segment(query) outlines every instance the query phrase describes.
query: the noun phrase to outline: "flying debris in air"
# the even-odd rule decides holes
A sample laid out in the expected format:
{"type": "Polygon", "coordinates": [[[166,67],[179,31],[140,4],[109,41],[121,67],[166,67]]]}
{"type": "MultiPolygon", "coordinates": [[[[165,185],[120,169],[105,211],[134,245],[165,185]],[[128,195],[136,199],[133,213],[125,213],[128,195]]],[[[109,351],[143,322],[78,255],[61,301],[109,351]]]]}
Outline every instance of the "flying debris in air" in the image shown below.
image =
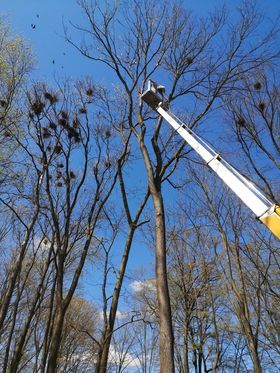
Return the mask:
{"type": "Polygon", "coordinates": [[[39,14],[36,14],[36,17],[39,18],[39,14]]]}
{"type": "Polygon", "coordinates": [[[55,60],[52,60],[52,64],[55,64],[55,60]]]}
{"type": "Polygon", "coordinates": [[[36,28],[36,25],[35,24],[31,24],[31,28],[34,29],[36,28]]]}

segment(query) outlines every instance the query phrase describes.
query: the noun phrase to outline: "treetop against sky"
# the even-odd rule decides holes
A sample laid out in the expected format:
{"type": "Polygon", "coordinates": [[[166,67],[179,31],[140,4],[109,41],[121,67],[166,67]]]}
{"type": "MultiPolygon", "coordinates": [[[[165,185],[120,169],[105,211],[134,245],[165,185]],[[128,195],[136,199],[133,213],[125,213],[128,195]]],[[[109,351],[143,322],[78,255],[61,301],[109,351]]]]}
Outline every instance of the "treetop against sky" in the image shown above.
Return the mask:
{"type": "MultiPolygon", "coordinates": [[[[113,74],[101,65],[94,64],[89,60],[85,58],[66,42],[64,36],[63,24],[71,31],[70,21],[74,24],[78,24],[83,22],[83,18],[81,9],[75,0],[62,0],[58,1],[54,0],[46,1],[29,0],[28,2],[20,0],[5,1],[1,0],[1,12],[10,24],[15,33],[19,33],[30,45],[34,54],[35,64],[35,70],[32,74],[32,78],[49,81],[59,80],[62,78],[79,78],[86,75],[91,77],[94,81],[103,83],[110,86],[114,81],[113,74]]],[[[216,8],[221,8],[224,4],[233,15],[234,9],[240,5],[241,1],[202,0],[190,1],[186,0],[182,2],[199,18],[205,16],[216,8]]],[[[276,14],[280,11],[280,6],[277,0],[267,1],[258,1],[258,6],[266,11],[268,17],[275,19],[276,14]]],[[[205,132],[210,134],[210,140],[212,130],[206,127],[205,132]]],[[[136,176],[140,177],[138,170],[136,176]]],[[[165,78],[162,75],[163,83],[165,78]]]]}
{"type": "MultiPolygon", "coordinates": [[[[70,29],[69,20],[75,24],[82,22],[82,16],[80,8],[75,0],[52,0],[48,1],[40,0],[29,0],[28,2],[21,0],[1,0],[1,14],[5,16],[15,32],[20,34],[31,44],[35,58],[36,74],[34,75],[40,79],[47,79],[62,76],[75,78],[84,75],[90,75],[95,80],[109,83],[111,78],[107,70],[105,74],[102,66],[93,70],[92,63],[83,57],[76,51],[64,40],[63,29],[63,23],[70,29]]],[[[241,4],[240,0],[229,1],[215,0],[184,0],[183,2],[187,8],[194,12],[198,17],[207,15],[211,11],[218,9],[224,4],[228,7],[229,11],[234,13],[234,8],[241,4]]],[[[268,16],[275,18],[276,14],[280,12],[279,0],[266,0],[264,1],[258,1],[259,8],[265,10],[268,16]]]]}

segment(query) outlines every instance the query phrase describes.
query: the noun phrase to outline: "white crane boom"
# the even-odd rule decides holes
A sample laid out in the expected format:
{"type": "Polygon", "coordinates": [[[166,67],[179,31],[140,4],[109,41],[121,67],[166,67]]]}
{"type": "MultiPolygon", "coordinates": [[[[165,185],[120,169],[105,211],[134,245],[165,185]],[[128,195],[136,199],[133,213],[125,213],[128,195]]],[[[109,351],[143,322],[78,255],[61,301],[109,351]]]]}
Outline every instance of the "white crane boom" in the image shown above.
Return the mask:
{"type": "Polygon", "coordinates": [[[224,182],[253,212],[259,220],[267,226],[274,235],[280,239],[280,206],[274,203],[265,196],[252,182],[247,179],[232,166],[222,159],[221,155],[215,151],[203,140],[198,136],[185,124],[178,119],[168,110],[163,98],[164,87],[156,85],[156,83],[149,81],[148,90],[144,92],[141,96],[143,100],[163,117],[185,140],[201,157],[206,163],[224,182]]]}

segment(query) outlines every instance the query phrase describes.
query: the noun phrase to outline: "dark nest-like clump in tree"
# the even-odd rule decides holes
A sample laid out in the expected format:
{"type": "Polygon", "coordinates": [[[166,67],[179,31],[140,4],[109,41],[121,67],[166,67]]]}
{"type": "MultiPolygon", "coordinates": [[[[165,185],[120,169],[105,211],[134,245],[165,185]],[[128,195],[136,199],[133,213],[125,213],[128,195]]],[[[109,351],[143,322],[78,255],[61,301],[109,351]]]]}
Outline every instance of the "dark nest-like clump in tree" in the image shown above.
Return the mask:
{"type": "Polygon", "coordinates": [[[56,130],[57,126],[54,122],[50,122],[49,126],[52,130],[56,130]]]}
{"type": "Polygon", "coordinates": [[[259,110],[263,112],[265,109],[265,103],[261,101],[258,105],[259,110]]]}
{"type": "Polygon", "coordinates": [[[93,89],[92,88],[88,88],[86,91],[86,95],[91,97],[93,94],[93,89]]]}
{"type": "Polygon", "coordinates": [[[261,88],[261,84],[259,81],[254,84],[254,89],[256,90],[260,90],[261,88]]]}
{"type": "Polygon", "coordinates": [[[88,113],[87,112],[87,109],[85,107],[81,107],[79,110],[79,113],[84,114],[88,113]]]}
{"type": "Polygon", "coordinates": [[[51,133],[48,128],[44,127],[42,129],[42,134],[43,138],[44,138],[46,139],[51,137],[51,133]]]}
{"type": "Polygon", "coordinates": [[[37,115],[39,115],[43,112],[45,105],[42,101],[38,100],[36,100],[36,102],[35,100],[31,106],[31,110],[37,115]]]}
{"type": "Polygon", "coordinates": [[[62,150],[62,147],[60,145],[56,145],[54,148],[54,152],[57,154],[60,154],[62,150]]]}
{"type": "Polygon", "coordinates": [[[240,116],[236,121],[237,125],[240,126],[244,126],[246,122],[244,118],[245,117],[240,116]]]}
{"type": "Polygon", "coordinates": [[[58,100],[57,96],[48,92],[45,92],[44,95],[45,99],[46,99],[52,104],[57,103],[58,101],[58,100]]]}

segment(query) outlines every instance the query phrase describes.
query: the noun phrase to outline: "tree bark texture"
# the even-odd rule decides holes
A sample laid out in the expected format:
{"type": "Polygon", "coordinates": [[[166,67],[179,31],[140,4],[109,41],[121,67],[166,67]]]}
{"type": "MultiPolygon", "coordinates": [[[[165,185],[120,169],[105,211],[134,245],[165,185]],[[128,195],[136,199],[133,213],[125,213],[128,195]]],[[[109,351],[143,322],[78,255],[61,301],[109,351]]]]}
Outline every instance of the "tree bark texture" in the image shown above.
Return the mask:
{"type": "Polygon", "coordinates": [[[159,311],[160,325],[160,372],[165,373],[174,372],[174,340],[172,326],[172,322],[170,300],[167,277],[166,254],[166,245],[165,222],[163,201],[161,193],[160,191],[152,194],[155,209],[156,241],[156,275],[157,295],[159,311]]]}
{"type": "Polygon", "coordinates": [[[60,343],[62,334],[65,311],[62,306],[57,309],[56,317],[54,323],[52,341],[50,347],[47,369],[47,373],[56,373],[57,361],[59,353],[60,343]]]}
{"type": "Polygon", "coordinates": [[[164,207],[161,189],[161,180],[155,178],[153,171],[152,163],[147,149],[141,136],[138,140],[147,172],[150,192],[153,200],[155,221],[155,243],[156,259],[155,263],[156,283],[158,306],[160,328],[159,332],[160,340],[160,373],[174,373],[174,339],[172,325],[172,321],[170,299],[168,284],[166,258],[166,233],[164,207]]]}

